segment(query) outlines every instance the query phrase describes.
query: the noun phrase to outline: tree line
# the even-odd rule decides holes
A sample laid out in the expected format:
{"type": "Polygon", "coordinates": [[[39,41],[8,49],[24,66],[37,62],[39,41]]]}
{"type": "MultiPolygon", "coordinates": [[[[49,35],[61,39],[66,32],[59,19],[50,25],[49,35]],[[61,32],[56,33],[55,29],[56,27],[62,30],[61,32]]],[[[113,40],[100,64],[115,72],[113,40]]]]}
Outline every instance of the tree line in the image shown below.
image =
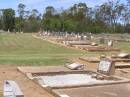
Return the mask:
{"type": "Polygon", "coordinates": [[[43,13],[40,13],[37,9],[27,10],[26,9],[26,5],[25,5],[21,3],[18,6],[18,8],[16,12],[13,8],[5,9],[1,9],[0,12],[0,29],[5,30],[3,31],[18,32],[36,32],[40,31],[59,32],[67,32],[81,33],[85,33],[89,32],[94,33],[130,33],[130,0],[127,0],[127,3],[121,3],[120,0],[110,0],[106,2],[99,6],[96,6],[92,8],[88,7],[86,3],[81,3],[75,4],[69,8],[68,9],[64,9],[62,8],[59,10],[56,9],[52,6],[48,6],[43,13]]]}

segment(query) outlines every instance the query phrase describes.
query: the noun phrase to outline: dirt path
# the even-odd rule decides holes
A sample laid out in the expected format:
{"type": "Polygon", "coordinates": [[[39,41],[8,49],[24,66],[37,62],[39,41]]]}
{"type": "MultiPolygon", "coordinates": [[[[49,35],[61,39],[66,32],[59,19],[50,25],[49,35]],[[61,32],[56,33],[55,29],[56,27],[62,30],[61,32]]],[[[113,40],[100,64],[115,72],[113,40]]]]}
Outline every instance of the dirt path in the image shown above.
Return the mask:
{"type": "Polygon", "coordinates": [[[19,85],[25,96],[23,97],[55,97],[53,96],[46,91],[38,85],[27,78],[21,73],[17,71],[17,67],[7,66],[0,66],[0,97],[2,97],[3,89],[3,81],[6,80],[12,80],[16,81],[19,85]]]}

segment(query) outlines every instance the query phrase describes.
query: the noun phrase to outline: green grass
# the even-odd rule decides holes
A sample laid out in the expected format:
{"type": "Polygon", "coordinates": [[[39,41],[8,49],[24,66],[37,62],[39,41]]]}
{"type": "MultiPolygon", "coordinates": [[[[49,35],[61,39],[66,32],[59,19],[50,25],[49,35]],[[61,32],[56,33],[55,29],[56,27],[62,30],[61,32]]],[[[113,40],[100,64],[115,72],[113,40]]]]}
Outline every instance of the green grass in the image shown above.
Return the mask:
{"type": "Polygon", "coordinates": [[[130,53],[130,42],[116,42],[115,45],[116,48],[120,48],[121,50],[125,52],[130,53]]]}
{"type": "MultiPolygon", "coordinates": [[[[103,53],[105,52],[88,52],[84,51],[76,50],[65,48],[65,47],[50,43],[46,41],[39,39],[34,38],[31,34],[0,34],[0,64],[3,65],[62,65],[66,63],[66,62],[70,62],[72,61],[67,59],[73,57],[78,57],[87,55],[88,56],[92,56],[104,54],[110,54],[109,52],[103,53]]],[[[119,42],[114,44],[114,46],[117,48],[119,48],[126,52],[130,53],[130,43],[121,42],[120,44],[119,42]]]]}
{"type": "Polygon", "coordinates": [[[49,42],[39,39],[34,38],[31,34],[1,34],[0,37],[0,64],[6,65],[59,65],[67,63],[65,62],[70,62],[70,60],[68,60],[68,57],[76,57],[81,56],[85,54],[86,54],[86,52],[77,50],[68,49],[58,45],[49,43],[49,42]]]}

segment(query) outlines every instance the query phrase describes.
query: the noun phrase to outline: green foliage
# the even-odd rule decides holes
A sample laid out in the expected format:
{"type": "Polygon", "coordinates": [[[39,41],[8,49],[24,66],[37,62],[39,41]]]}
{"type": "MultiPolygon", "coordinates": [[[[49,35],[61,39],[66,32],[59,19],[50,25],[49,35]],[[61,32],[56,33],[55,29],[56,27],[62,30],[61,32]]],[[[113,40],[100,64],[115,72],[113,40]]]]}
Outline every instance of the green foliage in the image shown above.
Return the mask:
{"type": "Polygon", "coordinates": [[[65,30],[69,32],[73,32],[75,30],[76,26],[74,21],[70,19],[69,19],[65,21],[64,22],[64,26],[65,30]]]}
{"type": "Polygon", "coordinates": [[[2,24],[2,20],[0,18],[0,29],[4,28],[3,27],[2,24]]]}
{"type": "Polygon", "coordinates": [[[22,20],[18,17],[16,17],[15,20],[15,29],[17,32],[21,32],[23,28],[24,24],[24,21],[22,20]]]}
{"type": "Polygon", "coordinates": [[[7,31],[8,31],[8,30],[12,32],[13,30],[14,32],[15,24],[15,11],[12,9],[4,9],[3,12],[3,22],[4,30],[7,31]]]}
{"type": "Polygon", "coordinates": [[[25,9],[26,7],[27,6],[21,3],[18,5],[18,9],[17,11],[19,16],[17,17],[14,17],[15,13],[14,13],[13,9],[8,9],[3,10],[3,12],[1,15],[1,9],[0,12],[0,29],[3,29],[7,31],[9,28],[11,32],[15,28],[16,31],[21,32],[21,31],[26,32],[37,32],[40,30],[48,31],[53,32],[65,32],[84,33],[90,32],[93,33],[130,33],[130,4],[128,1],[128,5],[122,4],[123,3],[119,1],[121,0],[110,0],[109,2],[107,1],[101,5],[96,7],[90,8],[85,4],[87,3],[81,3],[75,4],[69,8],[65,10],[64,11],[61,7],[60,11],[55,9],[53,6],[47,6],[44,12],[45,13],[39,13],[37,9],[27,10],[25,9]],[[15,18],[15,22],[14,23],[14,18],[15,18]],[[8,10],[9,10],[11,11],[9,12],[8,10]],[[6,13],[6,17],[5,15],[6,13]]]}
{"type": "Polygon", "coordinates": [[[27,20],[29,21],[25,21],[24,24],[23,28],[23,32],[38,32],[40,29],[40,25],[39,21],[35,20],[27,20]]]}
{"type": "Polygon", "coordinates": [[[18,13],[21,20],[23,20],[25,12],[25,7],[27,7],[23,4],[21,2],[18,6],[18,13]]]}

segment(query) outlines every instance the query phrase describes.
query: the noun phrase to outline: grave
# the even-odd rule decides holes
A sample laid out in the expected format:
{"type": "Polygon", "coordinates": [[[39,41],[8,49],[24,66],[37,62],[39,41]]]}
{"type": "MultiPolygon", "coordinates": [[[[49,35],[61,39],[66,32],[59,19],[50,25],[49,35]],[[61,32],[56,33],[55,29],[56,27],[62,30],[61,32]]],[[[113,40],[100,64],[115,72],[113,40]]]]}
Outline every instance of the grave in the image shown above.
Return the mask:
{"type": "Polygon", "coordinates": [[[105,75],[110,75],[108,76],[113,75],[114,75],[115,71],[115,64],[112,60],[105,58],[101,59],[101,60],[98,67],[97,72],[98,72],[105,75]]]}
{"type": "MultiPolygon", "coordinates": [[[[48,69],[48,73],[47,70],[45,73],[44,71],[39,73],[39,71],[37,72],[32,72],[31,70],[31,76],[27,76],[31,79],[35,82],[36,82],[45,89],[49,92],[53,94],[56,97],[96,97],[94,96],[87,95],[88,93],[92,95],[93,93],[89,93],[89,89],[92,88],[94,89],[96,87],[98,90],[98,87],[106,87],[110,85],[111,86],[117,86],[121,84],[125,84],[130,82],[130,80],[129,79],[117,76],[114,75],[115,69],[115,65],[113,61],[109,59],[105,58],[102,58],[97,68],[97,72],[85,70],[81,71],[77,71],[73,70],[68,71],[69,69],[66,71],[60,69],[59,71],[55,71],[51,70],[48,69]],[[75,91],[78,90],[77,92],[75,91]],[[87,94],[85,93],[88,92],[87,94]]],[[[105,94],[101,97],[116,97],[112,95],[105,94]]],[[[109,88],[106,92],[111,92],[109,88]]],[[[25,74],[30,72],[28,71],[25,72],[24,70],[23,70],[25,73],[25,74]]],[[[99,97],[102,95],[98,95],[99,97]]],[[[125,96],[123,97],[127,97],[129,96],[125,96]]],[[[118,92],[113,91],[116,93],[118,92]]],[[[26,67],[25,70],[27,70],[26,67]]],[[[94,93],[95,93],[95,91],[93,91],[94,93]]],[[[101,90],[100,93],[102,93],[101,90]]],[[[93,94],[95,95],[97,94],[93,94]]],[[[29,68],[28,69],[29,71],[29,68]]],[[[100,91],[100,88],[99,89],[100,91]]]]}
{"type": "Polygon", "coordinates": [[[27,77],[33,77],[29,79],[34,79],[38,81],[39,84],[43,86],[47,86],[53,89],[58,88],[65,88],[78,87],[82,87],[98,85],[104,85],[118,83],[124,82],[128,82],[130,80],[123,78],[119,78],[121,77],[114,76],[115,66],[115,64],[110,60],[105,58],[101,60],[98,66],[97,72],[89,71],[83,71],[77,72],[79,71],[75,72],[74,71],[70,72],[63,72],[65,71],[55,72],[37,73],[32,73],[32,75],[27,77]],[[95,74],[95,78],[94,76],[95,74]]]}
{"type": "Polygon", "coordinates": [[[84,65],[77,62],[78,63],[66,64],[65,63],[65,67],[66,67],[72,70],[83,70],[84,69],[84,65]]]}
{"type": "MultiPolygon", "coordinates": [[[[73,88],[59,89],[54,89],[53,92],[58,95],[65,94],[68,96],[66,97],[129,97],[130,95],[129,96],[130,92],[130,84],[119,84],[117,85],[110,85],[102,86],[86,87],[73,88]]],[[[63,97],[61,96],[55,96],[58,97],[63,97]]]]}
{"type": "Polygon", "coordinates": [[[125,53],[121,53],[116,56],[119,58],[129,58],[130,56],[130,54],[125,53]]]}
{"type": "MultiPolygon", "coordinates": [[[[130,55],[126,53],[121,53],[119,54],[113,54],[110,56],[106,56],[106,57],[111,59],[112,61],[117,62],[128,62],[126,63],[130,62],[130,55]]],[[[79,57],[79,59],[87,62],[100,62],[101,57],[97,56],[98,57],[88,57],[82,56],[84,57],[79,57]]]]}
{"type": "Polygon", "coordinates": [[[85,48],[84,49],[84,50],[92,52],[94,52],[101,51],[99,52],[106,51],[112,51],[119,52],[121,50],[117,48],[115,48],[104,46],[90,46],[85,48]]]}
{"type": "Polygon", "coordinates": [[[80,60],[88,62],[94,62],[95,63],[100,62],[100,57],[79,57],[80,60]]]}
{"type": "Polygon", "coordinates": [[[4,83],[4,87],[3,96],[6,97],[24,97],[24,96],[21,90],[16,82],[11,80],[5,80],[4,83]]]}
{"type": "Polygon", "coordinates": [[[82,41],[63,41],[64,44],[72,46],[75,45],[90,45],[91,43],[90,42],[82,41]]]}
{"type": "Polygon", "coordinates": [[[111,40],[109,41],[108,42],[108,47],[112,47],[113,45],[113,41],[111,40]]]}

